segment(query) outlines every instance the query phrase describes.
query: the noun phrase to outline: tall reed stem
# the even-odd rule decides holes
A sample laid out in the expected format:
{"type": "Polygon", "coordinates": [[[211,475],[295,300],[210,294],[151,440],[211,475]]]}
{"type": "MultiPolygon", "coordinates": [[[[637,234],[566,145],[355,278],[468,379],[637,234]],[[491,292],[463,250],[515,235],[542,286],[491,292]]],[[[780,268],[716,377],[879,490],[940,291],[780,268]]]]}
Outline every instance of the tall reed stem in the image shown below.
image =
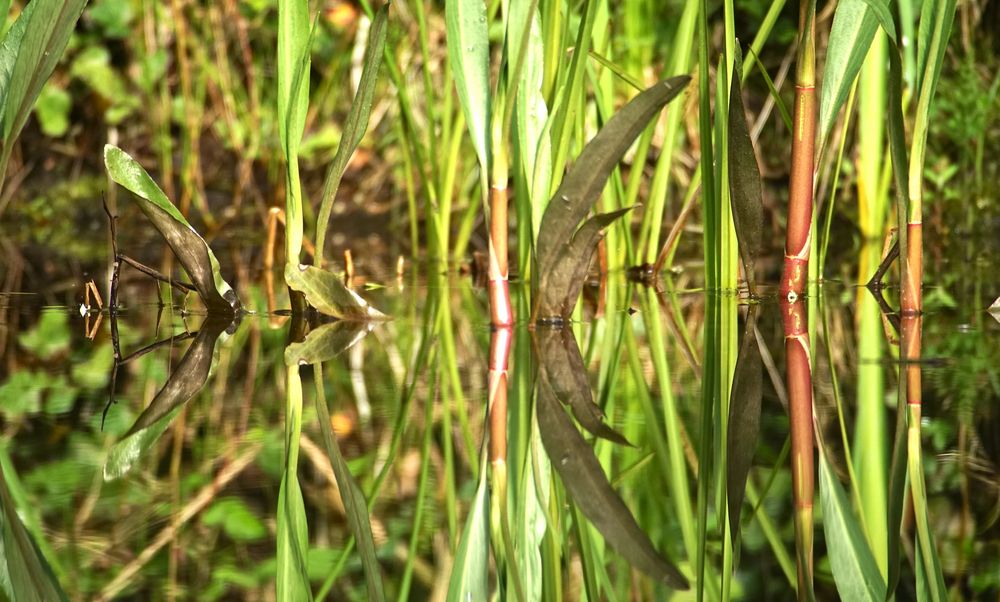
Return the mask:
{"type": "Polygon", "coordinates": [[[796,71],[794,123],[788,218],[784,265],[780,291],[783,296],[804,294],[807,282],[813,202],[813,187],[816,113],[815,74],[815,0],[800,0],[799,42],[796,71]]]}
{"type": "Polygon", "coordinates": [[[509,272],[508,259],[508,191],[506,182],[495,181],[490,190],[490,229],[488,283],[491,323],[496,328],[508,328],[514,323],[509,290],[508,276],[509,272]]]}
{"type": "Polygon", "coordinates": [[[786,383],[788,392],[791,434],[793,492],[795,511],[796,554],[798,570],[798,600],[813,600],[813,510],[814,488],[813,398],[810,350],[806,302],[801,299],[791,303],[787,298],[781,300],[787,362],[786,383]]]}

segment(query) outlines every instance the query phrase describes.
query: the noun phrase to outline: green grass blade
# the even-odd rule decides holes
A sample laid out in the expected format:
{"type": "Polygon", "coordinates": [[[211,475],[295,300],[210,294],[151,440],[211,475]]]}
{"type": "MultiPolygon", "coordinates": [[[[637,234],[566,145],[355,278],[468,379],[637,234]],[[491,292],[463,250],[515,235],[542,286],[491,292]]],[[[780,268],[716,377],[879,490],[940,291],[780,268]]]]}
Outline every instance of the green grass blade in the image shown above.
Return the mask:
{"type": "Polygon", "coordinates": [[[340,144],[333,161],[327,170],[316,227],[316,253],[313,264],[318,267],[322,266],[327,229],[333,204],[342,178],[351,157],[361,141],[367,129],[372,106],[379,68],[382,61],[387,29],[387,18],[389,5],[387,2],[377,13],[370,30],[363,60],[363,65],[358,90],[345,121],[340,144]]]}
{"type": "Polygon", "coordinates": [[[359,321],[388,320],[387,316],[373,307],[358,294],[344,285],[340,278],[330,272],[311,266],[285,264],[285,279],[288,286],[293,290],[303,293],[307,301],[321,313],[343,320],[359,321]]]}
{"type": "Polygon", "coordinates": [[[466,522],[455,558],[449,583],[447,601],[452,602],[463,602],[471,600],[489,600],[489,585],[488,580],[490,533],[489,508],[489,495],[486,474],[485,462],[481,467],[479,483],[466,522]]]}
{"type": "Polygon", "coordinates": [[[853,514],[850,503],[837,478],[828,464],[825,450],[819,450],[820,468],[819,472],[821,501],[824,529],[832,571],[841,599],[861,601],[882,602],[886,597],[886,586],[861,528],[853,514]]]}
{"type": "Polygon", "coordinates": [[[191,279],[200,296],[210,311],[231,313],[240,306],[236,293],[222,277],[218,261],[206,242],[197,233],[138,162],[122,150],[112,145],[106,145],[104,149],[104,160],[107,171],[112,180],[134,193],[138,198],[137,205],[163,237],[191,279]]]}
{"type": "Polygon", "coordinates": [[[751,295],[755,295],[755,261],[761,250],[763,225],[763,200],[760,174],[745,115],[739,74],[741,61],[737,50],[736,66],[730,90],[728,129],[729,147],[728,175],[730,183],[730,198],[733,220],[746,280],[751,295]]]}
{"type": "Polygon", "coordinates": [[[278,602],[302,602],[312,599],[307,568],[308,540],[308,529],[303,498],[297,475],[299,440],[301,433],[302,409],[302,388],[298,365],[286,367],[285,465],[279,491],[277,516],[276,591],[278,602]]]}
{"type": "Polygon", "coordinates": [[[819,149],[823,148],[838,113],[843,105],[863,63],[879,23],[872,6],[877,4],[888,11],[883,0],[875,0],[870,3],[865,0],[843,0],[837,5],[832,25],[822,80],[823,84],[818,123],[819,149]]]}
{"type": "Polygon", "coordinates": [[[307,0],[280,0],[278,4],[277,76],[278,82],[278,127],[281,144],[286,151],[286,160],[290,162],[295,158],[299,142],[303,132],[308,104],[309,77],[301,75],[309,73],[309,48],[310,30],[308,4],[307,0]]]}
{"type": "Polygon", "coordinates": [[[452,0],[446,3],[445,16],[446,20],[448,56],[463,111],[465,115],[474,147],[479,158],[483,179],[487,178],[490,171],[490,141],[491,109],[489,71],[489,43],[486,7],[484,0],[452,0]]]}

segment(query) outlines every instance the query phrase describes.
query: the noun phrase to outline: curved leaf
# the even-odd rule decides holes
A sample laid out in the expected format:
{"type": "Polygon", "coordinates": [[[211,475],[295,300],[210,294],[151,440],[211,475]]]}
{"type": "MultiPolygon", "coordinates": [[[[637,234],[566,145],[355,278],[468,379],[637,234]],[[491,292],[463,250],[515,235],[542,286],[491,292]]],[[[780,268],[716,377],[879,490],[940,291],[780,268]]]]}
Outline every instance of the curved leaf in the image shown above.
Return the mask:
{"type": "Polygon", "coordinates": [[[343,320],[357,321],[388,320],[389,317],[377,310],[355,292],[344,285],[340,278],[330,272],[311,266],[286,264],[285,271],[286,284],[292,289],[304,294],[308,303],[324,314],[343,320]]]}
{"type": "Polygon", "coordinates": [[[819,453],[820,465],[820,488],[824,530],[833,574],[841,599],[862,601],[883,602],[886,598],[886,586],[866,539],[854,516],[849,502],[836,476],[828,465],[825,453],[819,453]]]}
{"type": "Polygon", "coordinates": [[[462,107],[470,132],[473,144],[479,158],[484,176],[490,172],[490,141],[491,107],[489,72],[489,43],[486,4],[483,0],[449,0],[446,4],[445,13],[447,33],[446,38],[449,60],[462,107]]]}
{"type": "Polygon", "coordinates": [[[374,324],[369,322],[347,321],[339,321],[331,323],[324,324],[310,332],[302,342],[289,344],[286,348],[284,355],[286,365],[297,365],[321,363],[331,359],[352,347],[372,331],[374,324]]]}
{"type": "Polygon", "coordinates": [[[216,343],[222,333],[231,323],[225,320],[207,320],[167,381],[126,434],[111,447],[104,468],[104,480],[114,480],[129,472],[141,455],[154,445],[184,404],[197,394],[205,386],[212,369],[216,343]]]}
{"type": "Polygon", "coordinates": [[[112,180],[134,193],[139,199],[138,206],[164,238],[191,279],[201,298],[210,312],[221,312],[229,314],[240,307],[239,299],[228,283],[222,277],[218,261],[206,242],[192,227],[138,162],[119,148],[109,144],[104,147],[104,158],[107,171],[112,180]]]}
{"type": "Polygon", "coordinates": [[[760,174],[745,115],[739,74],[742,70],[738,51],[730,90],[729,113],[728,120],[730,200],[734,225],[747,284],[751,295],[755,295],[755,262],[761,251],[763,224],[763,200],[760,174]]]}
{"type": "Polygon", "coordinates": [[[462,534],[450,577],[447,600],[454,602],[489,600],[488,566],[489,562],[490,529],[489,520],[489,495],[486,477],[487,471],[484,465],[480,471],[480,480],[462,534]]]}
{"type": "Polygon", "coordinates": [[[678,76],[661,81],[639,94],[613,115],[584,149],[567,173],[555,194],[548,204],[540,225],[536,255],[540,274],[549,273],[560,252],[560,247],[571,238],[581,220],[585,217],[603,189],[608,178],[625,153],[649,122],[667,103],[676,98],[690,80],[689,76],[678,76]]]}

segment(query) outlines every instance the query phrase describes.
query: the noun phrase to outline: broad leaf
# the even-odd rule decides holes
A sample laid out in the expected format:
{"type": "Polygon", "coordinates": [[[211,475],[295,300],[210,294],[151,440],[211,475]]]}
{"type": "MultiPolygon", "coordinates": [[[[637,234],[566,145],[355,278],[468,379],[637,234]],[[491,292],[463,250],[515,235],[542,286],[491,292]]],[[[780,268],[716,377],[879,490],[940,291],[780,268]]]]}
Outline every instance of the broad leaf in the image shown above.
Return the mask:
{"type": "Polygon", "coordinates": [[[9,600],[32,602],[45,602],[68,599],[51,568],[32,537],[20,519],[7,483],[3,468],[0,468],[0,537],[0,588],[9,600]]]}
{"type": "Polygon", "coordinates": [[[314,364],[324,362],[333,358],[352,347],[371,332],[375,325],[371,322],[341,321],[324,324],[311,331],[302,342],[289,344],[286,348],[284,355],[286,365],[293,365],[314,364]]]}
{"type": "Polygon", "coordinates": [[[883,602],[886,598],[886,586],[867,541],[853,514],[851,505],[836,476],[828,465],[825,452],[819,453],[820,467],[820,490],[823,515],[823,523],[832,571],[841,599],[862,601],[883,602]]]}
{"type": "Polygon", "coordinates": [[[730,91],[728,129],[730,199],[735,230],[748,288],[751,295],[755,295],[755,262],[761,251],[763,223],[763,200],[760,174],[745,115],[740,81],[741,63],[738,50],[730,91]]]}
{"type": "Polygon", "coordinates": [[[0,159],[0,180],[3,175],[14,141],[24,125],[40,92],[60,59],[86,3],[86,0],[31,0],[27,5],[0,45],[0,102],[2,106],[2,155],[0,159]]]}
{"type": "Polygon", "coordinates": [[[195,396],[206,384],[212,369],[216,343],[220,336],[230,325],[230,321],[209,319],[203,324],[196,337],[164,385],[125,435],[111,447],[103,470],[105,480],[117,479],[129,472],[141,456],[155,444],[185,403],[195,396]]]}
{"type": "Polygon", "coordinates": [[[574,417],[590,434],[621,444],[630,445],[628,441],[604,422],[605,415],[601,408],[594,402],[584,362],[572,330],[567,328],[541,328],[536,331],[537,350],[543,373],[542,377],[558,400],[572,409],[574,417]]]}
{"type": "Polygon", "coordinates": [[[340,278],[330,272],[312,266],[285,264],[285,279],[288,286],[293,290],[303,293],[308,303],[322,313],[343,320],[357,321],[388,320],[387,316],[368,304],[362,297],[344,285],[340,278]]]}
{"type": "Polygon", "coordinates": [[[554,387],[544,371],[538,381],[537,406],[537,419],[543,445],[572,500],[583,514],[598,530],[608,544],[620,554],[634,567],[657,581],[676,589],[687,589],[688,583],[680,571],[657,551],[628,508],[611,486],[591,446],[587,443],[561,405],[554,387]]]}
{"type": "Polygon", "coordinates": [[[447,33],[446,38],[449,60],[462,107],[484,176],[490,172],[490,147],[491,103],[490,93],[489,42],[486,3],[482,0],[448,0],[445,9],[446,27],[447,33]]]}
{"type": "Polygon", "coordinates": [[[111,179],[138,196],[137,204],[142,211],[164,238],[188,275],[209,311],[230,314],[240,307],[239,299],[228,283],[222,278],[218,261],[206,242],[192,227],[138,162],[122,150],[112,145],[105,145],[104,158],[107,171],[111,179]]]}
{"type": "Polygon", "coordinates": [[[489,495],[486,476],[488,472],[484,464],[480,470],[480,480],[463,531],[450,576],[447,601],[489,600],[489,584],[488,580],[490,536],[489,495]]]}
{"type": "Polygon", "coordinates": [[[827,138],[838,113],[846,100],[849,92],[860,70],[879,25],[877,17],[864,0],[842,0],[837,4],[832,24],[823,76],[819,117],[819,139],[821,148],[827,138]]]}
{"type": "Polygon", "coordinates": [[[752,304],[748,310],[745,329],[733,376],[728,423],[727,446],[727,499],[730,523],[730,533],[734,550],[739,550],[737,545],[740,526],[740,515],[746,487],[747,477],[752,464],[759,434],[763,378],[763,364],[755,333],[757,306],[752,304]]]}

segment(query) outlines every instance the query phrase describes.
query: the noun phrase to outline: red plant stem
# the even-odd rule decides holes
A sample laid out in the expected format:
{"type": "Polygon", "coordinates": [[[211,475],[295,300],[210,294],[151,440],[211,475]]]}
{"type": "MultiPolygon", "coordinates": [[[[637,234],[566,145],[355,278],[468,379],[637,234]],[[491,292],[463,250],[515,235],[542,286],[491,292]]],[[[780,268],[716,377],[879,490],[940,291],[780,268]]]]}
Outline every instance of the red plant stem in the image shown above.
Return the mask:
{"type": "Polygon", "coordinates": [[[508,362],[513,336],[511,327],[498,327],[492,330],[490,344],[488,381],[489,409],[489,461],[494,465],[506,462],[507,448],[507,388],[508,362]]]}
{"type": "Polygon", "coordinates": [[[510,327],[513,323],[513,319],[508,280],[508,197],[506,184],[496,184],[491,188],[490,201],[490,213],[491,217],[490,232],[488,281],[491,321],[494,327],[510,327]]]}
{"type": "Polygon", "coordinates": [[[922,316],[918,313],[904,314],[901,320],[901,350],[904,360],[904,367],[906,382],[906,402],[908,406],[920,407],[922,403],[921,376],[921,366],[920,362],[921,346],[922,316]]]}
{"type": "MultiPolygon", "coordinates": [[[[903,316],[916,315],[922,312],[922,293],[921,289],[923,268],[922,255],[922,222],[915,221],[912,216],[907,226],[907,257],[902,259],[907,262],[906,281],[902,284],[901,299],[901,312],[903,316]]],[[[918,335],[917,348],[919,358],[919,337],[918,335]]]]}
{"type": "Polygon", "coordinates": [[[813,398],[807,312],[804,299],[791,302],[785,299],[781,303],[785,340],[787,368],[786,381],[789,398],[789,406],[791,433],[793,496],[794,497],[799,599],[811,599],[813,567],[813,515],[814,481],[813,398]]]}

